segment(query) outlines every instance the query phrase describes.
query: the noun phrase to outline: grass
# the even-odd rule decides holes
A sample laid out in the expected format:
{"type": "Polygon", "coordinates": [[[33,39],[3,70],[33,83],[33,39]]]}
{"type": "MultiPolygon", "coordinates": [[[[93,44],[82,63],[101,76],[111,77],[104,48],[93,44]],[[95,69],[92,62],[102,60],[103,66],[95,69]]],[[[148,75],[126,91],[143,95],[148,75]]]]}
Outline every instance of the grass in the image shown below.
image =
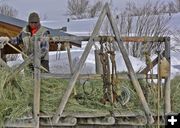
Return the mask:
{"type": "Polygon", "coordinates": [[[175,112],[179,113],[180,111],[180,97],[179,99],[180,95],[180,76],[176,76],[172,81],[171,79],[171,97],[172,111],[175,112]]]}
{"type": "MultiPolygon", "coordinates": [[[[103,85],[101,80],[93,80],[88,82],[83,86],[80,82],[76,82],[77,95],[75,96],[71,95],[66,106],[64,111],[73,112],[92,112],[96,113],[99,112],[116,111],[121,113],[126,111],[131,112],[142,112],[143,110],[136,92],[132,86],[131,82],[127,80],[120,81],[118,86],[123,86],[127,87],[130,91],[131,96],[130,101],[125,105],[120,104],[122,103],[116,102],[113,106],[108,103],[104,105],[100,101],[103,96],[103,85]]],[[[33,96],[33,80],[31,75],[25,74],[26,75],[20,74],[16,76],[15,80],[5,84],[5,81],[10,73],[2,68],[0,70],[0,122],[2,125],[6,118],[12,120],[23,117],[32,116],[33,96]]],[[[40,110],[41,114],[50,115],[54,114],[57,108],[66,89],[68,82],[67,80],[53,79],[43,79],[41,85],[41,103],[40,110]]],[[[175,77],[171,82],[172,93],[171,97],[172,109],[173,112],[178,112],[180,109],[180,99],[177,97],[180,97],[180,77],[175,77]]],[[[156,89],[149,88],[148,91],[149,92],[148,101],[150,107],[155,114],[157,111],[157,98],[156,89]]],[[[145,87],[145,81],[140,81],[141,85],[145,87]]],[[[161,102],[161,110],[163,107],[163,102],[161,102]]]]}

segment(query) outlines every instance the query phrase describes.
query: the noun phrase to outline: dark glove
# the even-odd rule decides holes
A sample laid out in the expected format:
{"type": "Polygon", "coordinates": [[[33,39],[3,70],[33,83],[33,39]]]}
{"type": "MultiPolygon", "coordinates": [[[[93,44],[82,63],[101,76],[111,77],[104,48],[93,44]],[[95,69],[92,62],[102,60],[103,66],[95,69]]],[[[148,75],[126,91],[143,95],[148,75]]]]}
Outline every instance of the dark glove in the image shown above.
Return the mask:
{"type": "Polygon", "coordinates": [[[41,58],[43,55],[44,57],[47,52],[48,52],[46,48],[41,48],[41,58]]]}

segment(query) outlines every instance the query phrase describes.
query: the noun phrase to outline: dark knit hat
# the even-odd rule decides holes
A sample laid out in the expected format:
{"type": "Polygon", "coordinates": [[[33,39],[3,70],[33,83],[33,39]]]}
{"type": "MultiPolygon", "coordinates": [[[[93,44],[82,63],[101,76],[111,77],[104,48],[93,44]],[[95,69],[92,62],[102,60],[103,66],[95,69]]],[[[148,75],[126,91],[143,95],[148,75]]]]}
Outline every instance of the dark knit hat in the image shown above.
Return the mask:
{"type": "Polygon", "coordinates": [[[31,12],[33,13],[30,13],[28,20],[29,24],[31,22],[38,22],[39,24],[40,20],[39,15],[35,12],[31,12]]]}

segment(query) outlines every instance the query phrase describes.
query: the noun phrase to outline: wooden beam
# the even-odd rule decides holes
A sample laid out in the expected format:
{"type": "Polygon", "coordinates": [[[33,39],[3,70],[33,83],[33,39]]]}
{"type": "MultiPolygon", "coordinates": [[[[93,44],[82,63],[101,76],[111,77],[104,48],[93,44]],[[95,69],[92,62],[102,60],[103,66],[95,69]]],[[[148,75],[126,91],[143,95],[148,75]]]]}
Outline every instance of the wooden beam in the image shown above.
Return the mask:
{"type": "Polygon", "coordinates": [[[100,52],[100,50],[94,50],[95,62],[95,66],[96,74],[102,74],[103,72],[102,65],[99,54],[100,52]]]}
{"type": "Polygon", "coordinates": [[[65,106],[68,100],[73,88],[74,88],[74,86],[79,75],[81,70],[82,69],[88,55],[92,47],[95,42],[94,43],[94,39],[97,35],[99,31],[105,17],[106,13],[105,9],[107,5],[105,6],[104,6],[103,10],[100,15],[97,22],[95,27],[89,40],[87,45],[86,46],[82,55],[79,62],[76,66],[73,74],[72,77],[69,82],[66,90],[64,95],[63,96],[60,104],[54,116],[53,117],[53,124],[59,123],[58,122],[58,121],[61,116],[65,106]]]}
{"type": "Polygon", "coordinates": [[[24,67],[28,65],[31,61],[33,57],[33,55],[31,55],[26,59],[25,60],[22,64],[21,64],[14,70],[13,71],[8,77],[7,76],[6,83],[7,83],[16,77],[18,73],[24,69],[24,67]]]}
{"type": "MultiPolygon", "coordinates": [[[[68,57],[70,70],[70,72],[72,75],[74,70],[73,69],[72,63],[72,59],[70,49],[70,43],[68,42],[66,42],[65,46],[66,44],[66,46],[68,57]]],[[[73,91],[74,95],[78,95],[77,94],[75,86],[73,91]]]]}
{"type": "Polygon", "coordinates": [[[99,117],[93,118],[82,118],[78,119],[78,124],[82,124],[83,125],[87,124],[94,125],[104,125],[102,126],[107,125],[114,125],[115,123],[115,118],[110,116],[108,117],[101,117],[97,118],[99,117]]]}
{"type": "Polygon", "coordinates": [[[40,126],[42,126],[49,127],[47,126],[52,127],[52,126],[57,127],[64,127],[62,126],[66,127],[64,126],[68,127],[72,126],[70,127],[77,125],[77,118],[75,117],[68,116],[64,117],[60,118],[61,119],[57,122],[59,123],[53,124],[52,125],[51,118],[53,117],[45,118],[47,119],[43,118],[43,120],[45,120],[40,122],[40,126]]]}
{"type": "MultiPolygon", "coordinates": [[[[139,37],[133,37],[121,36],[122,41],[125,42],[146,42],[144,43],[149,42],[153,42],[151,43],[156,42],[165,42],[166,38],[169,38],[167,37],[152,37],[148,36],[147,38],[147,36],[139,37]]],[[[88,41],[90,37],[91,36],[62,36],[60,37],[54,37],[54,40],[57,41],[63,42],[66,41],[88,41]]],[[[114,41],[115,39],[116,41],[115,36],[111,36],[106,35],[102,36],[98,36],[94,38],[94,41],[100,41],[102,37],[114,38],[114,41]]]]}
{"type": "Polygon", "coordinates": [[[171,73],[170,75],[171,71],[171,66],[170,65],[171,65],[170,50],[170,38],[168,38],[165,43],[165,56],[169,63],[169,73],[168,77],[165,79],[165,113],[170,113],[171,111],[171,88],[170,84],[171,78],[170,80],[171,73]]]}
{"type": "MultiPolygon", "coordinates": [[[[135,118],[140,116],[144,116],[144,113],[140,111],[140,112],[124,111],[123,110],[120,114],[119,111],[114,111],[108,112],[110,111],[97,112],[93,111],[95,112],[63,112],[61,116],[61,117],[65,118],[63,117],[69,117],[84,118],[94,118],[98,117],[96,118],[101,117],[110,117],[112,115],[115,117],[133,117],[135,118]]],[[[50,119],[54,116],[52,115],[40,115],[40,118],[45,119],[50,119]]]]}
{"type": "MultiPolygon", "coordinates": [[[[91,36],[62,36],[60,37],[54,37],[55,39],[55,41],[51,41],[49,44],[50,46],[49,51],[57,51],[58,46],[57,43],[62,42],[70,42],[70,44],[72,44],[79,47],[81,46],[80,42],[79,45],[75,45],[76,44],[72,42],[75,42],[88,41],[90,37],[91,36]]],[[[141,42],[139,43],[148,42],[163,42],[169,37],[121,37],[122,41],[125,42],[134,42],[138,43],[141,42]]],[[[5,45],[4,48],[4,54],[17,54],[20,52],[18,52],[10,47],[11,46],[5,45]]],[[[97,38],[97,35],[94,39],[94,41],[100,41],[102,37],[103,36],[98,36],[97,38]]],[[[17,45],[15,45],[13,46],[20,50],[22,49],[17,45]]],[[[110,37],[115,38],[114,36],[107,36],[107,38],[110,37]]]]}
{"type": "Polygon", "coordinates": [[[10,68],[5,61],[0,58],[0,66],[1,66],[8,70],[8,71],[12,70],[10,68]]]}
{"type": "Polygon", "coordinates": [[[116,23],[110,10],[109,6],[107,6],[107,15],[109,20],[112,27],[112,29],[115,35],[119,48],[121,52],[127,68],[129,73],[130,78],[135,89],[143,106],[145,112],[148,119],[148,123],[152,124],[153,122],[154,124],[154,120],[151,112],[149,107],[142,90],[133,68],[130,60],[127,53],[125,48],[123,44],[123,41],[121,40],[119,31],[116,23]]]}
{"type": "MultiPolygon", "coordinates": [[[[158,57],[156,57],[152,62],[152,67],[146,67],[139,73],[147,74],[154,66],[158,64],[158,57]]],[[[166,54],[165,53],[165,51],[163,51],[162,55],[166,54]]]]}
{"type": "Polygon", "coordinates": [[[34,124],[32,123],[25,123],[21,122],[17,123],[16,122],[14,123],[10,122],[6,122],[5,124],[5,128],[34,128],[34,124]]]}
{"type": "Polygon", "coordinates": [[[35,127],[33,128],[39,128],[40,120],[39,121],[40,107],[40,85],[41,81],[40,72],[40,64],[41,66],[40,61],[40,45],[37,40],[38,40],[36,36],[35,35],[34,51],[34,98],[33,111],[35,123],[35,127]]]}
{"type": "Polygon", "coordinates": [[[66,45],[67,54],[68,54],[69,65],[70,69],[70,73],[72,74],[73,72],[72,59],[70,49],[70,44],[66,42],[65,46],[66,45]]]}
{"type": "MultiPolygon", "coordinates": [[[[41,73],[41,78],[47,79],[50,78],[66,79],[71,79],[72,75],[73,74],[62,74],[46,73],[41,73]]],[[[78,77],[78,79],[86,79],[84,80],[88,79],[93,80],[97,80],[102,79],[102,78],[101,74],[80,74],[78,77]]],[[[137,79],[157,79],[157,74],[148,74],[147,76],[144,74],[137,74],[137,79]]],[[[125,73],[119,73],[118,75],[118,79],[120,80],[125,79],[129,79],[129,75],[125,73]]]]}

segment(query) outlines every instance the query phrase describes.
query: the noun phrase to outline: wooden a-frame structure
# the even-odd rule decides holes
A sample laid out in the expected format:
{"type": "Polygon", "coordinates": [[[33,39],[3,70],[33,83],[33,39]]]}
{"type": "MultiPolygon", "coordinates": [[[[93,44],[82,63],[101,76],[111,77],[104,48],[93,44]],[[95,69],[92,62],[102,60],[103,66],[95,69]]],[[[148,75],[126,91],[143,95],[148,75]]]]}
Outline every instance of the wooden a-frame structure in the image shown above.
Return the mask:
{"type": "MultiPolygon", "coordinates": [[[[111,25],[115,39],[117,42],[117,46],[122,54],[124,60],[127,68],[128,70],[128,75],[136,91],[144,109],[147,119],[148,123],[150,124],[154,122],[153,116],[148,105],[138,80],[136,73],[135,73],[127,53],[125,49],[123,44],[124,38],[120,38],[120,34],[115,21],[108,5],[108,3],[106,3],[99,17],[95,27],[90,37],[76,37],[75,41],[76,40],[88,40],[88,42],[81,57],[79,62],[74,69],[74,71],[72,70],[72,66],[69,47],[67,47],[68,57],[69,55],[70,68],[72,75],[66,77],[70,77],[70,79],[66,90],[63,96],[59,106],[55,114],[52,118],[52,124],[54,125],[58,124],[59,121],[63,114],[64,109],[67,102],[73,89],[82,69],[88,55],[97,38],[99,38],[98,33],[105,18],[107,16],[111,25]]],[[[40,107],[40,85],[41,79],[40,68],[35,68],[34,75],[34,106],[33,104],[34,123],[29,125],[38,128],[39,128],[40,124],[40,113],[39,115],[40,107]]],[[[170,73],[169,75],[165,80],[165,113],[169,113],[171,111],[170,96],[170,73]]],[[[8,82],[12,78],[23,69],[25,65],[27,65],[32,61],[33,55],[31,55],[16,69],[14,71],[8,80],[8,82]]],[[[34,64],[35,62],[36,67],[40,67],[40,61],[38,57],[39,52],[39,48],[38,44],[35,43],[34,64]]],[[[165,49],[164,54],[167,60],[170,61],[169,38],[163,38],[166,43],[165,44],[165,49]]],[[[9,68],[5,62],[0,58],[0,64],[4,67],[9,68]]],[[[146,68],[140,73],[147,73],[149,69],[150,68],[146,68]]],[[[153,66],[157,64],[157,60],[156,58],[153,62],[153,66]]],[[[68,40],[72,40],[70,38],[74,41],[74,37],[70,37],[69,36],[68,40]]],[[[146,39],[148,42],[148,37],[146,39]]],[[[130,40],[135,38],[131,38],[130,40]]],[[[142,42],[141,39],[140,42],[142,42]]],[[[65,77],[67,76],[62,76],[65,77]]]]}
{"type": "Polygon", "coordinates": [[[70,80],[69,81],[68,86],[63,96],[60,104],[55,115],[53,117],[53,124],[59,123],[58,122],[62,114],[69,97],[73,89],[77,79],[89,53],[91,49],[94,44],[94,38],[97,37],[98,33],[105,18],[106,15],[109,20],[119,48],[121,52],[128,70],[129,74],[129,76],[137,93],[142,104],[147,117],[148,117],[148,119],[149,123],[153,123],[154,121],[152,114],[148,105],[146,101],[145,97],[138,81],[135,73],[129,58],[122,41],[120,37],[120,35],[119,31],[112,14],[108,5],[108,3],[106,3],[100,15],[93,31],[81,57],[79,62],[76,66],[72,76],[70,80]]]}

